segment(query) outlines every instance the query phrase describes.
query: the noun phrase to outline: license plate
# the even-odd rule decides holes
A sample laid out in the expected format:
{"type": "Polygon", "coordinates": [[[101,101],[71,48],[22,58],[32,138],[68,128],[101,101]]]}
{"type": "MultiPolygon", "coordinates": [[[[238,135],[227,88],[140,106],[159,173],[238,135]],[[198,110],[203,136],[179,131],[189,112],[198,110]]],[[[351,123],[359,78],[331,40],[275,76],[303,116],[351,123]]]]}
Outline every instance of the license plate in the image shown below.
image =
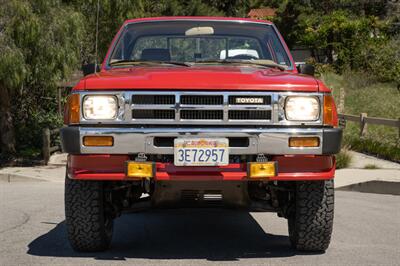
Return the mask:
{"type": "Polygon", "coordinates": [[[177,166],[220,166],[229,164],[229,140],[226,138],[177,138],[174,141],[174,164],[177,166]]]}

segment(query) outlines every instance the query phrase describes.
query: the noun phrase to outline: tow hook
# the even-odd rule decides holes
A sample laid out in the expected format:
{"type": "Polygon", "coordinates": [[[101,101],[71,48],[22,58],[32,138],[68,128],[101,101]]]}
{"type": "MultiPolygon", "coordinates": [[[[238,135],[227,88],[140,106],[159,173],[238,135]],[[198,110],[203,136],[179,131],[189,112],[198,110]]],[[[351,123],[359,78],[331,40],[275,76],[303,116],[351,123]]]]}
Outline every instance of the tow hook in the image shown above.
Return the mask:
{"type": "Polygon", "coordinates": [[[267,157],[263,154],[258,154],[256,160],[256,162],[268,162],[268,161],[267,157]]]}
{"type": "Polygon", "coordinates": [[[146,157],[145,153],[138,153],[137,157],[135,159],[136,162],[146,162],[147,160],[147,155],[146,157]]]}

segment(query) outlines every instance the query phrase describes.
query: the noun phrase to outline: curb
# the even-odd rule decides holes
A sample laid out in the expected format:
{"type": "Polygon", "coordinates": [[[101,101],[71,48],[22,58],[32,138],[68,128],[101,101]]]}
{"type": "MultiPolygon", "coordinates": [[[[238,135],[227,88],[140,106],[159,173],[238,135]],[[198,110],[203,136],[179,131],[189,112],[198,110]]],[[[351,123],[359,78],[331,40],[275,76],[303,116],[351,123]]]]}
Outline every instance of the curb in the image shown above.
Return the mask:
{"type": "Polygon", "coordinates": [[[399,196],[400,194],[400,182],[386,181],[372,180],[374,181],[368,181],[360,183],[357,183],[336,188],[336,190],[343,191],[349,191],[366,193],[383,194],[391,195],[395,195],[399,196]]]}
{"type": "Polygon", "coordinates": [[[29,176],[15,174],[9,173],[0,173],[0,182],[5,182],[9,183],[14,182],[46,182],[47,180],[42,179],[29,176]]]}

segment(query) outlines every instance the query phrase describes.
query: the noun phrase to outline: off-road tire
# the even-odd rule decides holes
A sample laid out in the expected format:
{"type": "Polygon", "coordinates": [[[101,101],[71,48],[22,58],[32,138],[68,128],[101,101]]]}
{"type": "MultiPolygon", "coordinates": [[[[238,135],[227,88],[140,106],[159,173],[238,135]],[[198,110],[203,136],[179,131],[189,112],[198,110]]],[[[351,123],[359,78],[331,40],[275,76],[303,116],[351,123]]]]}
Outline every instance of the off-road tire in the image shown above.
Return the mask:
{"type": "Polygon", "coordinates": [[[334,209],[334,183],[332,179],[327,181],[314,181],[296,182],[295,199],[292,213],[288,217],[289,238],[293,247],[300,251],[324,251],[329,247],[333,227],[334,209]]]}
{"type": "Polygon", "coordinates": [[[103,186],[103,182],[99,181],[93,181],[73,180],[66,177],[65,182],[65,209],[67,233],[70,244],[75,251],[84,252],[93,252],[106,250],[110,245],[112,237],[113,227],[113,219],[105,213],[105,203],[103,186]]]}

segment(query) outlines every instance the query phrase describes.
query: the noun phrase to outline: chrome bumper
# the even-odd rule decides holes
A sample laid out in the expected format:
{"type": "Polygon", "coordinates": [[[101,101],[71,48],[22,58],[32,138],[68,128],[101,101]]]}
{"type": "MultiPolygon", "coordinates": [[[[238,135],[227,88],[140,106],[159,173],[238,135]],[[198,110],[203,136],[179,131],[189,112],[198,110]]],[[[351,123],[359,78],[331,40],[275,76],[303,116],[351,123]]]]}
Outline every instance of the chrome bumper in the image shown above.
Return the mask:
{"type": "Polygon", "coordinates": [[[340,149],[342,134],[341,129],[335,128],[269,128],[259,129],[237,128],[119,128],[81,127],[66,127],[61,129],[61,133],[62,147],[64,152],[72,154],[135,154],[139,153],[152,154],[173,154],[173,147],[159,147],[154,144],[154,137],[170,137],[174,138],[178,137],[182,138],[187,137],[245,137],[249,139],[249,143],[248,147],[230,147],[230,155],[237,155],[263,154],[270,155],[289,155],[304,154],[325,155],[337,153],[340,149]],[[304,136],[320,137],[320,146],[311,148],[295,148],[289,147],[289,137],[301,137],[304,136]],[[84,136],[112,136],[115,144],[111,147],[90,147],[84,146],[82,141],[84,136]]]}

